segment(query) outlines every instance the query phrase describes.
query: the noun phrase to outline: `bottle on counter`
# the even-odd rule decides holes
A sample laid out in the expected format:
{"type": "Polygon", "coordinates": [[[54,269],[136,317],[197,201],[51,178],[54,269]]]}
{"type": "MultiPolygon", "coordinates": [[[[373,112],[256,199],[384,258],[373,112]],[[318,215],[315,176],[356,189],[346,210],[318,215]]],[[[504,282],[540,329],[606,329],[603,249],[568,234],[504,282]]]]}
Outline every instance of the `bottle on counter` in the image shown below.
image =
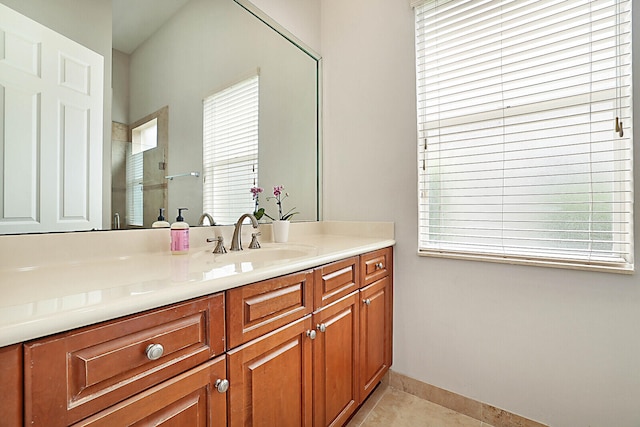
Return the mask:
{"type": "Polygon", "coordinates": [[[152,228],[170,228],[170,226],[169,222],[165,220],[164,213],[164,208],[160,208],[159,211],[159,215],[156,221],[152,224],[152,228]]]}
{"type": "Polygon", "coordinates": [[[178,215],[175,222],[170,226],[171,230],[171,250],[173,254],[184,254],[188,253],[189,247],[189,224],[185,222],[181,212],[184,210],[189,210],[186,208],[178,208],[178,215]]]}

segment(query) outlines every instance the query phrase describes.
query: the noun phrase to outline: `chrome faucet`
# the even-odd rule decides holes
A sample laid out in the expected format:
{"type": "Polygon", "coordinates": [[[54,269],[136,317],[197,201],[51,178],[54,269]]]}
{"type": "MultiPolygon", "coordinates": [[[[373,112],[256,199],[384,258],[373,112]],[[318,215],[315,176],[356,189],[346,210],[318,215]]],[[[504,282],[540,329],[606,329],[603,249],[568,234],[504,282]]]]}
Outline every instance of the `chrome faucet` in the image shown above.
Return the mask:
{"type": "Polygon", "coordinates": [[[224,254],[228,252],[224,246],[224,241],[223,236],[219,236],[215,238],[207,238],[206,241],[209,242],[216,242],[216,245],[213,251],[214,254],[224,254]]]}
{"type": "Polygon", "coordinates": [[[230,250],[233,251],[238,251],[242,250],[241,237],[241,232],[242,224],[245,218],[249,218],[251,220],[253,228],[258,228],[259,225],[257,220],[253,214],[247,214],[242,215],[239,219],[235,225],[235,227],[232,239],[230,250]]]}
{"type": "Polygon", "coordinates": [[[206,213],[203,213],[200,217],[198,223],[199,226],[203,226],[205,218],[208,219],[209,225],[212,226],[216,225],[216,224],[213,218],[210,214],[206,213]]]}

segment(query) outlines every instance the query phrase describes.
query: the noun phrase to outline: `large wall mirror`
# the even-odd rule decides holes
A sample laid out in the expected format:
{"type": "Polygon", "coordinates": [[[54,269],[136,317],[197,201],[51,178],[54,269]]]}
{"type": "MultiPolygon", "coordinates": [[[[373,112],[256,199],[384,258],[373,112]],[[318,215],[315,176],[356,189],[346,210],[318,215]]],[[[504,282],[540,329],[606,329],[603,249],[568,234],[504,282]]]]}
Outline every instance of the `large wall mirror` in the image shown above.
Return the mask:
{"type": "MultiPolygon", "coordinates": [[[[0,214],[0,234],[13,233],[149,227],[163,207],[167,221],[174,221],[178,208],[188,208],[183,216],[192,225],[197,225],[203,213],[209,213],[218,224],[231,224],[239,213],[253,211],[254,203],[250,189],[255,185],[264,188],[259,204],[272,216],[278,215],[274,200],[266,200],[274,185],[283,185],[290,196],[285,201],[285,209],[296,207],[295,220],[319,220],[319,102],[318,97],[319,57],[290,38],[246,0],[29,0],[0,0],[3,4],[104,57],[103,114],[98,187],[80,186],[92,203],[99,198],[100,205],[92,211],[94,223],[62,219],[66,202],[43,196],[37,183],[42,173],[32,173],[33,183],[18,192],[7,174],[12,168],[1,168],[3,206],[11,206],[10,196],[21,193],[33,198],[33,218],[0,214]],[[57,204],[50,209],[56,216],[50,229],[28,228],[23,224],[39,222],[39,209],[46,203],[57,204]],[[95,223],[96,209],[100,212],[99,224],[95,223]],[[216,190],[215,197],[211,196],[212,184],[216,190]]],[[[16,119],[17,113],[5,102],[3,123],[16,119]]],[[[48,143],[47,136],[36,133],[35,150],[48,143]]],[[[59,182],[83,181],[83,174],[68,174],[59,182]]],[[[7,79],[5,69],[0,58],[0,87],[7,79]]],[[[3,125],[2,148],[10,147],[3,125]]],[[[49,162],[37,152],[37,167],[49,162]]],[[[86,203],[83,198],[73,197],[77,202],[79,212],[86,203]]],[[[73,161],[86,157],[83,151],[73,161]]],[[[62,145],[58,134],[53,140],[62,145]]],[[[5,162],[12,154],[3,154],[5,162]]]]}

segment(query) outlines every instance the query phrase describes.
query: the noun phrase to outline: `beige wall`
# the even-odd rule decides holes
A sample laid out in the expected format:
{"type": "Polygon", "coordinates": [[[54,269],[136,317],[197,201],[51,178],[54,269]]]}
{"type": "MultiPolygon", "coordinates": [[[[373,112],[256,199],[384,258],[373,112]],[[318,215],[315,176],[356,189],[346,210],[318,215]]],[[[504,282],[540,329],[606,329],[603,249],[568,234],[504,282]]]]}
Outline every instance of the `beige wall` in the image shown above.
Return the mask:
{"type": "MultiPolygon", "coordinates": [[[[596,426],[637,427],[640,423],[640,279],[639,275],[621,275],[417,257],[417,232],[416,135],[413,33],[413,16],[408,0],[321,0],[321,52],[324,62],[324,213],[327,220],[394,220],[397,240],[395,278],[394,369],[403,374],[556,427],[596,426]]],[[[636,237],[640,219],[636,217],[636,237]]]]}
{"type": "Polygon", "coordinates": [[[250,0],[254,5],[289,31],[311,48],[318,52],[320,51],[320,8],[321,2],[317,0],[250,0]]]}

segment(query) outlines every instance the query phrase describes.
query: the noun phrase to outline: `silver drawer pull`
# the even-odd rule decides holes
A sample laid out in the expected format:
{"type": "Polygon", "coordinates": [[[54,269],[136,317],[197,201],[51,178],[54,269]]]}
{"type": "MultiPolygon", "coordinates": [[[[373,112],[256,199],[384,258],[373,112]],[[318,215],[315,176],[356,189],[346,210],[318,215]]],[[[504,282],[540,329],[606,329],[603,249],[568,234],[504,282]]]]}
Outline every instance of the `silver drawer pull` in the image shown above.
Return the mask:
{"type": "Polygon", "coordinates": [[[377,263],[375,265],[376,270],[377,269],[382,269],[384,268],[384,264],[381,262],[377,263]]]}
{"type": "Polygon", "coordinates": [[[317,335],[315,330],[308,330],[306,333],[307,336],[312,340],[314,340],[316,338],[316,334],[317,335]]]}
{"type": "Polygon", "coordinates": [[[367,299],[363,299],[363,303],[368,306],[371,304],[371,301],[368,297],[367,299]]]}
{"type": "Polygon", "coordinates": [[[163,356],[164,350],[163,346],[160,344],[150,344],[146,349],[145,351],[146,355],[149,360],[156,360],[163,356]]]}
{"type": "Polygon", "coordinates": [[[228,390],[229,386],[229,381],[226,379],[218,379],[214,385],[218,392],[220,393],[224,393],[228,390]]]}
{"type": "Polygon", "coordinates": [[[321,332],[326,332],[326,325],[323,323],[317,325],[317,329],[321,332]]]}

